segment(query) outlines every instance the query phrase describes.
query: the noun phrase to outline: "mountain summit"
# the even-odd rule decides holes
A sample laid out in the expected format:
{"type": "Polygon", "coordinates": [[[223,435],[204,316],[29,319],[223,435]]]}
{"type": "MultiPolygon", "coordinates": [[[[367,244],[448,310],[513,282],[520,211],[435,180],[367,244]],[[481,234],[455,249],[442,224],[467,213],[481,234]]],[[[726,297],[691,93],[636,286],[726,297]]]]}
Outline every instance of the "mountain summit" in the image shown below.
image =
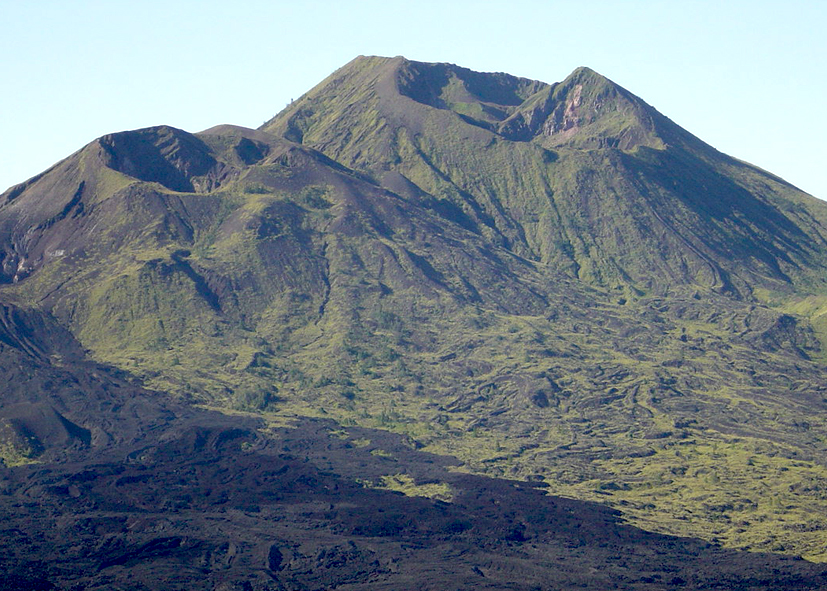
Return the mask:
{"type": "MultiPolygon", "coordinates": [[[[827,206],[771,174],[720,153],[623,88],[585,67],[554,84],[401,58],[358,57],[327,78],[257,130],[223,124],[196,134],[164,126],[104,135],[43,173],[0,194],[0,307],[5,313],[0,345],[11,349],[27,385],[5,395],[14,409],[0,416],[0,453],[9,465],[48,460],[153,437],[143,422],[120,435],[117,418],[98,418],[110,391],[120,409],[126,392],[154,392],[173,406],[153,402],[147,414],[171,421],[169,408],[189,404],[265,416],[270,421],[320,419],[358,448],[370,429],[399,434],[415,449],[453,455],[470,471],[531,481],[554,494],[609,503],[632,522],[663,533],[695,536],[736,547],[825,558],[823,483],[827,481],[827,397],[824,386],[827,291],[827,206]],[[80,375],[105,376],[88,381],[95,405],[80,402],[80,375]]],[[[446,490],[439,482],[417,483],[402,464],[374,449],[388,470],[370,482],[410,492],[446,490]]]]}
{"type": "Polygon", "coordinates": [[[824,219],[819,207],[811,212],[793,189],[769,175],[724,156],[687,133],[637,97],[586,67],[577,69],[561,83],[550,85],[502,74],[482,74],[447,64],[425,64],[398,58],[356,58],[261,128],[314,148],[351,168],[367,171],[393,188],[401,176],[438,198],[445,206],[463,212],[475,226],[512,252],[602,286],[661,291],[688,284],[748,295],[754,288],[786,289],[790,284],[824,282],[824,219]]]}
{"type": "Polygon", "coordinates": [[[640,145],[662,146],[650,108],[631,94],[588,68],[578,68],[563,82],[551,85],[506,74],[483,74],[449,64],[433,64],[410,61],[400,57],[392,58],[360,57],[345,66],[261,128],[303,142],[305,133],[313,128],[307,140],[313,142],[321,129],[316,125],[329,118],[347,114],[347,119],[360,119],[362,113],[374,112],[386,122],[373,130],[378,132],[411,125],[421,132],[422,119],[457,120],[485,129],[495,136],[514,141],[536,140],[545,145],[573,144],[582,147],[618,146],[625,150],[640,145]],[[422,107],[430,107],[447,113],[437,114],[422,107]],[[325,104],[324,110],[313,109],[317,104],[325,104]]]}

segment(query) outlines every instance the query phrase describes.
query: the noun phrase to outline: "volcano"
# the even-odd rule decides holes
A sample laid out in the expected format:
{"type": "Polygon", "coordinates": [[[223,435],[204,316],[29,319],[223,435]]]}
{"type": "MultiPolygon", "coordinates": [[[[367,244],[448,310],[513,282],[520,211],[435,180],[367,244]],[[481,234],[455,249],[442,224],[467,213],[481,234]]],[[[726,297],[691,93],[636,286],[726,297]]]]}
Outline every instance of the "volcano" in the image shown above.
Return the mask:
{"type": "Polygon", "coordinates": [[[8,588],[263,589],[368,588],[669,588],[822,589],[826,556],[827,386],[824,382],[827,297],[827,205],[766,171],[720,153],[617,84],[586,67],[553,84],[451,65],[362,56],[345,65],[256,130],[225,124],[198,133],[162,126],[104,135],[48,170],[0,194],[0,363],[7,381],[0,398],[0,492],[9,517],[4,544],[14,559],[1,569],[8,588]]]}

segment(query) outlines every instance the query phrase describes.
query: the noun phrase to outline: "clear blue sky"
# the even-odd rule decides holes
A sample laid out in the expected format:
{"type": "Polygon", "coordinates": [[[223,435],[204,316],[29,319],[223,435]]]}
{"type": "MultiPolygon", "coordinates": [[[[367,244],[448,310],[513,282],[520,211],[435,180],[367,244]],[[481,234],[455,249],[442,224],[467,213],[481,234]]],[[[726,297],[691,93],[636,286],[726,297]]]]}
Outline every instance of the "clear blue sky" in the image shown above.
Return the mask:
{"type": "Polygon", "coordinates": [[[827,1],[705,0],[433,1],[186,1],[0,0],[0,122],[0,191],[35,174],[105,133],[166,123],[193,132],[224,122],[256,127],[357,54],[402,55],[415,60],[450,62],[481,71],[503,71],[548,82],[560,81],[577,66],[587,65],[633,92],[679,124],[722,151],[772,171],[810,193],[827,199],[825,144],[827,137],[827,1]]]}

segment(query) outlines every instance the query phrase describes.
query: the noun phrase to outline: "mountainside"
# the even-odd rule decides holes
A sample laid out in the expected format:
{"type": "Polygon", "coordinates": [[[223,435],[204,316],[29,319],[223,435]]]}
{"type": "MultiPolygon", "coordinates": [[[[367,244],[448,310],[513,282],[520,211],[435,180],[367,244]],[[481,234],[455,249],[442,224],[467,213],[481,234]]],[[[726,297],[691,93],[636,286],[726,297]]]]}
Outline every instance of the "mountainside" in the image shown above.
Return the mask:
{"type": "MultiPolygon", "coordinates": [[[[322,418],[346,429],[375,429],[404,435],[429,452],[453,454],[467,471],[543,484],[550,494],[607,503],[632,523],[662,533],[693,536],[735,547],[826,559],[827,389],[824,379],[827,326],[827,206],[770,174],[718,152],[618,85],[584,67],[555,84],[397,58],[360,57],[340,69],[256,131],[225,124],[196,134],[165,126],[105,135],[33,179],[0,194],[0,345],[9,382],[0,411],[0,454],[8,465],[50,461],[152,438],[153,425],[174,425],[191,404],[262,414],[270,420],[322,418]],[[118,427],[118,411],[140,404],[131,413],[146,416],[118,427]],[[113,406],[113,417],[95,409],[113,406]]],[[[393,465],[387,478],[406,470],[393,465]]]]}
{"type": "MultiPolygon", "coordinates": [[[[0,307],[0,366],[4,380],[0,413],[0,456],[9,465],[24,464],[35,458],[59,460],[96,445],[137,436],[134,425],[127,427],[121,417],[108,411],[114,406],[123,406],[124,400],[121,390],[125,385],[122,380],[102,378],[96,371],[96,367],[83,358],[83,353],[69,333],[40,314],[3,303],[0,307]]],[[[151,406],[151,402],[136,398],[131,400],[124,414],[151,406]]],[[[159,423],[163,422],[163,415],[159,413],[154,418],[159,423]]]]}
{"type": "Polygon", "coordinates": [[[360,58],[348,64],[261,128],[315,148],[345,165],[369,173],[393,186],[399,174],[468,216],[473,227],[500,245],[556,271],[562,270],[607,288],[632,287],[658,293],[686,284],[746,295],[757,288],[786,290],[791,284],[824,288],[824,207],[801,199],[802,195],[779,180],[724,156],[685,132],[637,98],[590,70],[581,67],[561,83],[551,86],[503,75],[482,75],[453,66],[415,63],[402,59],[360,58]]]}

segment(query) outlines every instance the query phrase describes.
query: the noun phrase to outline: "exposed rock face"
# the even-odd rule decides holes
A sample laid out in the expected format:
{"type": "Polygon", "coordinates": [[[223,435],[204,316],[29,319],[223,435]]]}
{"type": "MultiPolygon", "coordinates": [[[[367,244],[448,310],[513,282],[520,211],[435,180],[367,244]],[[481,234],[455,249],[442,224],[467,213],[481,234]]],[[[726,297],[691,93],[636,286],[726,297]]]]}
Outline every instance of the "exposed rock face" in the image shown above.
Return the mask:
{"type": "Polygon", "coordinates": [[[579,108],[581,104],[583,85],[578,83],[574,88],[571,94],[564,103],[560,103],[550,115],[543,126],[542,133],[549,136],[564,134],[561,140],[570,139],[573,135],[579,131],[579,125],[580,121],[579,108]]]}

